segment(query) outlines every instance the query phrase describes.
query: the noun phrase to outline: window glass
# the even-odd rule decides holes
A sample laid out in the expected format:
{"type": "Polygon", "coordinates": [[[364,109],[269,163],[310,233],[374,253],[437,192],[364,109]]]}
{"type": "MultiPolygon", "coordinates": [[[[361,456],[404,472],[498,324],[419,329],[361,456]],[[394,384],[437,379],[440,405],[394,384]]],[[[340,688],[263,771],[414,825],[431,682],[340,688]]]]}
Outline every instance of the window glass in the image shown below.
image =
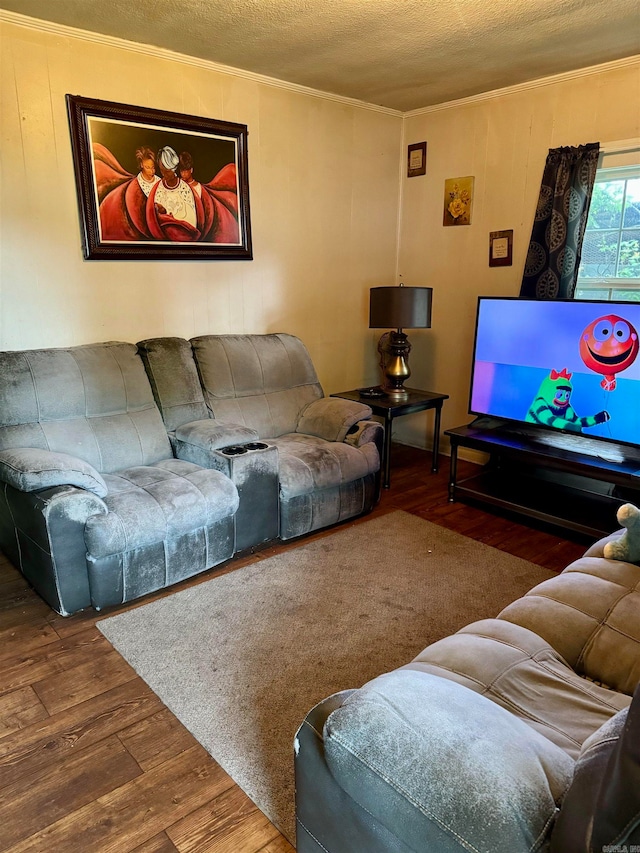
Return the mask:
{"type": "Polygon", "coordinates": [[[585,299],[640,301],[640,165],[622,168],[603,168],[598,170],[583,242],[582,253],[575,297],[585,299]]]}

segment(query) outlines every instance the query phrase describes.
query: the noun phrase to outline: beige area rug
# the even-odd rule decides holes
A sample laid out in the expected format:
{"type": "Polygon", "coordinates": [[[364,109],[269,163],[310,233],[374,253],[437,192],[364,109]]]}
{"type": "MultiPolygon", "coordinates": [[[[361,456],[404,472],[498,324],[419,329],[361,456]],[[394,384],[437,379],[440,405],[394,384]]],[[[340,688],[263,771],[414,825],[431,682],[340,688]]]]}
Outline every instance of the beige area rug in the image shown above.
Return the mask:
{"type": "Polygon", "coordinates": [[[334,692],[359,686],[375,676],[410,661],[427,645],[475,620],[491,616],[552,573],[529,562],[480,543],[402,511],[343,528],[333,534],[99,622],[97,626],[171,710],[268,817],[294,843],[293,739],[305,715],[316,703],[334,692]]]}

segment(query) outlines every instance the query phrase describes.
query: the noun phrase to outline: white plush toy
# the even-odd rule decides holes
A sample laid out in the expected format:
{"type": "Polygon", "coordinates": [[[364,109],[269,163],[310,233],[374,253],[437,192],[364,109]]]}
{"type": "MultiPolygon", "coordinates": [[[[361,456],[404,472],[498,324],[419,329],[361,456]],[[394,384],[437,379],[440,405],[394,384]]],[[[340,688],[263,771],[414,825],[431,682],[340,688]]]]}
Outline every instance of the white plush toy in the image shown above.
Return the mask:
{"type": "Polygon", "coordinates": [[[606,543],[604,547],[604,554],[606,558],[636,563],[640,563],[640,509],[628,503],[621,506],[617,512],[617,519],[621,526],[626,528],[623,534],[619,537],[606,543]]]}

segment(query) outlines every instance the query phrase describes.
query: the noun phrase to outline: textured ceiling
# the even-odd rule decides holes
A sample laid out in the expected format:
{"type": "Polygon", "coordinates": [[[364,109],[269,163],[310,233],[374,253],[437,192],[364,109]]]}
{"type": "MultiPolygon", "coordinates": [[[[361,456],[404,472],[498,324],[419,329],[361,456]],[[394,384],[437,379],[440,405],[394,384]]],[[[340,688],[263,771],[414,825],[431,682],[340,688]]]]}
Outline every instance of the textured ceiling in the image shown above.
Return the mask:
{"type": "Polygon", "coordinates": [[[133,0],[0,0],[0,8],[74,27],[166,49],[397,110],[408,111],[640,53],[640,0],[133,0]]]}

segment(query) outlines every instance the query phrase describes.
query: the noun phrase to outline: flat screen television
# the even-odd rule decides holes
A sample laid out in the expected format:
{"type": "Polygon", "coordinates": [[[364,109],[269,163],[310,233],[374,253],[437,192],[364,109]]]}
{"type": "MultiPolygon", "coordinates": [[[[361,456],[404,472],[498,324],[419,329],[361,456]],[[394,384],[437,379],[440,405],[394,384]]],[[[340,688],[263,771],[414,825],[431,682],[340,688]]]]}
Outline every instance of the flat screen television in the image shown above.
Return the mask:
{"type": "Polygon", "coordinates": [[[639,353],[640,303],[567,300],[555,301],[491,297],[479,297],[469,407],[471,413],[523,424],[539,429],[586,435],[636,446],[640,444],[640,357],[639,353]]]}

